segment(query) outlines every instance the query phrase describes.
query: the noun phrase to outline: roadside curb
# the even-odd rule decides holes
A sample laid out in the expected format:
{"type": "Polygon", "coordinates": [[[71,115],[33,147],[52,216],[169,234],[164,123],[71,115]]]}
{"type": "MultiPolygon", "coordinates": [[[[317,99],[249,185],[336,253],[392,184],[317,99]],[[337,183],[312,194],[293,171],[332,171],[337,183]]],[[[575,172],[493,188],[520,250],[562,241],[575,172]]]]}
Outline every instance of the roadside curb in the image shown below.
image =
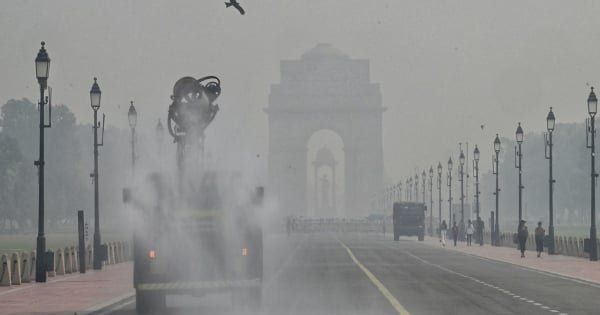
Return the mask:
{"type": "Polygon", "coordinates": [[[85,310],[85,314],[92,315],[100,315],[104,313],[108,307],[111,311],[113,306],[114,307],[119,304],[123,304],[127,300],[133,300],[135,297],[135,291],[133,290],[130,292],[122,295],[111,299],[100,304],[97,304],[85,310]]]}

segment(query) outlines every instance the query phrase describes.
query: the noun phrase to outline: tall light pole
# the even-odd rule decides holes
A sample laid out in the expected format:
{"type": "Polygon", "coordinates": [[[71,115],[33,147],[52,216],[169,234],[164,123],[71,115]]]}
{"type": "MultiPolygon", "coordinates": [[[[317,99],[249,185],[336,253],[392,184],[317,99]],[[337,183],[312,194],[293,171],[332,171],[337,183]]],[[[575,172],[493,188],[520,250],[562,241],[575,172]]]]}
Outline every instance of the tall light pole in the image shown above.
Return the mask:
{"type": "MultiPolygon", "coordinates": [[[[481,223],[480,218],[480,205],[479,194],[480,196],[479,187],[479,174],[478,176],[479,168],[478,164],[480,157],[480,152],[476,144],[473,154],[473,174],[475,178],[476,194],[475,193],[476,205],[476,221],[479,225],[481,223]]],[[[477,227],[478,234],[477,236],[481,246],[483,244],[483,237],[482,231],[481,227],[477,227]]]]}
{"type": "Polygon", "coordinates": [[[588,105],[588,110],[590,117],[587,121],[586,143],[587,147],[591,149],[591,216],[590,239],[590,248],[589,255],[591,261],[597,261],[598,259],[597,251],[595,207],[595,183],[597,175],[595,169],[595,116],[597,112],[597,98],[592,87],[587,101],[588,105]]]}
{"type": "Polygon", "coordinates": [[[103,145],[104,125],[104,116],[103,114],[102,131],[102,139],[101,143],[98,143],[98,129],[99,125],[97,113],[101,103],[101,91],[97,82],[97,78],[94,78],[94,82],[90,91],[90,101],[94,116],[94,124],[93,128],[94,134],[94,170],[92,175],[94,182],[94,225],[93,248],[93,267],[96,271],[102,268],[102,262],[100,253],[101,243],[101,238],[99,222],[99,187],[98,164],[98,148],[103,145]]]}
{"type": "Polygon", "coordinates": [[[402,200],[402,183],[400,180],[397,184],[397,198],[398,202],[401,202],[402,200]]]}
{"type": "Polygon", "coordinates": [[[548,254],[555,254],[554,234],[553,211],[553,186],[555,181],[553,178],[553,162],[552,145],[553,147],[552,137],[555,125],[555,116],[550,106],[550,110],[547,116],[547,129],[549,131],[545,135],[545,156],[549,161],[549,223],[548,232],[549,230],[548,254]]]}
{"type": "Polygon", "coordinates": [[[495,223],[493,240],[495,247],[499,245],[499,196],[500,191],[499,186],[499,154],[501,146],[500,140],[497,133],[493,144],[495,153],[492,164],[493,168],[493,174],[495,175],[495,179],[496,185],[494,194],[495,196],[495,223]]]}
{"type": "Polygon", "coordinates": [[[410,191],[409,181],[407,178],[405,181],[405,195],[406,201],[410,201],[409,191],[410,191]]]}
{"type": "Polygon", "coordinates": [[[414,202],[418,203],[419,195],[419,178],[418,174],[415,174],[414,178],[414,182],[415,194],[414,202]]]}
{"type": "Polygon", "coordinates": [[[413,181],[413,178],[411,177],[409,177],[409,201],[413,201],[412,198],[413,181]]]}
{"type": "Polygon", "coordinates": [[[437,171],[438,176],[437,179],[437,185],[439,198],[438,199],[438,207],[439,205],[438,214],[438,227],[440,227],[442,222],[442,197],[441,190],[442,184],[441,186],[442,178],[442,167],[441,162],[438,162],[437,171]]]}
{"type": "Polygon", "coordinates": [[[421,174],[422,186],[422,190],[423,204],[426,204],[426,173],[424,169],[421,174]]]}
{"type": "Polygon", "coordinates": [[[522,190],[524,187],[522,184],[522,154],[523,132],[520,122],[519,123],[515,133],[516,137],[517,146],[515,148],[515,166],[518,170],[518,186],[519,184],[518,191],[518,223],[520,223],[522,219],[522,190]]]}
{"type": "Polygon", "coordinates": [[[132,171],[135,171],[135,129],[137,122],[137,112],[133,104],[133,101],[130,101],[130,106],[128,112],[128,119],[129,125],[131,129],[131,155],[132,171]]]}
{"type": "Polygon", "coordinates": [[[452,190],[451,186],[452,180],[452,171],[453,163],[451,159],[452,158],[449,158],[448,163],[447,181],[447,185],[449,190],[449,200],[448,198],[449,206],[449,217],[448,226],[453,226],[452,223],[453,223],[452,218],[452,190]]]}
{"type": "Polygon", "coordinates": [[[38,182],[39,188],[38,211],[38,231],[36,247],[37,258],[36,261],[36,282],[46,282],[46,269],[44,255],[46,251],[45,231],[44,200],[44,167],[45,163],[44,158],[44,133],[45,129],[51,126],[45,124],[44,112],[45,106],[48,102],[44,95],[45,90],[47,87],[47,82],[49,75],[50,59],[45,48],[45,42],[41,42],[41,47],[35,59],[36,75],[39,85],[40,90],[39,113],[39,159],[33,163],[38,169],[38,182]]]}
{"type": "Polygon", "coordinates": [[[461,198],[460,196],[461,206],[460,220],[459,227],[459,235],[461,240],[464,240],[465,231],[464,214],[464,172],[465,156],[462,150],[463,149],[461,149],[459,157],[459,162],[460,170],[459,168],[461,187],[461,198]]]}
{"type": "Polygon", "coordinates": [[[430,209],[430,222],[429,226],[430,236],[433,236],[434,231],[433,226],[433,197],[432,193],[433,185],[433,175],[434,171],[432,166],[430,166],[429,173],[429,183],[430,209]]]}

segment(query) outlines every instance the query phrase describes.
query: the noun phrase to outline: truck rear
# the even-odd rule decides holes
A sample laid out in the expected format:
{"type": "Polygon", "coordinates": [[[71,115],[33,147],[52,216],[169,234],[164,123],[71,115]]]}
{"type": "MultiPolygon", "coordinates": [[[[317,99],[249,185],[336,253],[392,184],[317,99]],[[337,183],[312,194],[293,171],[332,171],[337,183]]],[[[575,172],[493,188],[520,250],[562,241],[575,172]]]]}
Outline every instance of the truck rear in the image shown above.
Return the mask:
{"type": "Polygon", "coordinates": [[[394,240],[398,241],[400,236],[417,236],[419,241],[424,241],[425,223],[425,213],[427,209],[426,205],[422,203],[408,202],[397,202],[393,204],[393,220],[394,240]]]}

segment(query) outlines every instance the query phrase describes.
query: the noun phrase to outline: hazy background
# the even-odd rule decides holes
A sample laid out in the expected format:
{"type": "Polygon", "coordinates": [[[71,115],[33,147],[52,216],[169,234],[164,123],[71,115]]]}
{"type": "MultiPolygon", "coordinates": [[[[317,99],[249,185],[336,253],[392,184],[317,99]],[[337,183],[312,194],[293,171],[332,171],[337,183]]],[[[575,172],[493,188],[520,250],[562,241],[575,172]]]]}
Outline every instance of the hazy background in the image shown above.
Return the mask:
{"type": "Polygon", "coordinates": [[[45,40],[52,61],[50,79],[56,102],[67,104],[80,122],[90,122],[92,117],[88,95],[93,76],[97,76],[103,93],[102,111],[106,112],[109,124],[125,128],[128,101],[134,99],[138,108],[140,129],[153,127],[158,117],[165,117],[173,82],[181,76],[215,74],[223,79],[223,94],[219,101],[222,109],[217,119],[227,123],[211,125],[211,132],[241,134],[232,145],[246,146],[264,154],[267,147],[267,118],[262,109],[266,107],[270,84],[279,81],[279,59],[295,59],[319,42],[330,42],[353,58],[370,58],[372,81],[381,83],[384,105],[389,109],[384,115],[385,164],[388,176],[395,179],[456,153],[458,141],[478,142],[482,149],[482,167],[489,168],[491,144],[495,133],[513,137],[517,121],[521,121],[526,132],[544,129],[547,107],[554,106],[558,122],[582,121],[586,115],[587,82],[596,83],[599,69],[596,63],[599,45],[597,39],[599,3],[595,1],[363,1],[353,0],[341,1],[241,0],[248,14],[241,16],[218,0],[174,1],[2,1],[0,13],[0,103],[24,97],[36,99],[37,91],[33,62],[41,40],[45,40]]]}

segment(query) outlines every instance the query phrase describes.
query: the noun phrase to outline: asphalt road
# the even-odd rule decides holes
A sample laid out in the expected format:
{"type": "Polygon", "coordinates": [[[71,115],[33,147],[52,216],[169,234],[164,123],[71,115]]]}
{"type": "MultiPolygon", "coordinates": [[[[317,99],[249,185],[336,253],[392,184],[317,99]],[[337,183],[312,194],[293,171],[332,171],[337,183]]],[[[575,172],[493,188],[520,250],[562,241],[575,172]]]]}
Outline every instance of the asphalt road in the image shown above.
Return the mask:
{"type": "MultiPolygon", "coordinates": [[[[313,235],[272,236],[265,239],[265,281],[261,314],[512,314],[600,314],[600,286],[553,276],[504,263],[479,258],[420,243],[414,240],[402,240],[397,242],[374,235],[352,235],[317,234],[313,235]]],[[[231,298],[227,293],[200,298],[181,296],[167,296],[167,314],[235,314],[230,305],[231,298]]],[[[100,314],[135,314],[134,300],[127,300],[103,310],[100,314]]]]}

